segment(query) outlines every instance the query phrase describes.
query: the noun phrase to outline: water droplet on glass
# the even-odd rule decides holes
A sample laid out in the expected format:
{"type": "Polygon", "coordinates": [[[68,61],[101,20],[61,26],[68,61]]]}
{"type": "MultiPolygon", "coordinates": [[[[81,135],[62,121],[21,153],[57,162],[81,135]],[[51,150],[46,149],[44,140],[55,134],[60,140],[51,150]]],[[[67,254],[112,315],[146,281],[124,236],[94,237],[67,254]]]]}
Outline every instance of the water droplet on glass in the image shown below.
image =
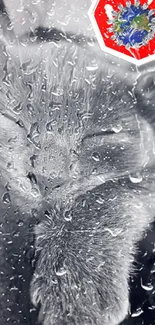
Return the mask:
{"type": "Polygon", "coordinates": [[[108,110],[111,111],[113,110],[113,106],[108,106],[108,110]]]}
{"type": "Polygon", "coordinates": [[[39,4],[40,2],[40,0],[32,0],[32,4],[35,5],[39,4]]]}
{"type": "Polygon", "coordinates": [[[30,158],[31,164],[34,169],[35,166],[35,162],[38,156],[36,155],[32,155],[30,158]]]}
{"type": "Polygon", "coordinates": [[[17,114],[19,114],[23,108],[23,104],[21,102],[13,108],[13,111],[17,114]]]}
{"type": "Polygon", "coordinates": [[[21,232],[14,232],[13,235],[13,237],[19,237],[20,233],[21,232]]]}
{"type": "Polygon", "coordinates": [[[122,129],[122,127],[119,123],[119,125],[115,126],[112,127],[112,131],[116,132],[114,133],[119,133],[122,129]]]}
{"type": "Polygon", "coordinates": [[[104,203],[104,199],[100,197],[96,199],[96,202],[100,204],[103,204],[104,203]]]}
{"type": "Polygon", "coordinates": [[[105,263],[107,262],[103,262],[99,264],[97,268],[97,269],[99,272],[103,271],[104,267],[105,269],[105,263]]]}
{"type": "Polygon", "coordinates": [[[143,179],[141,175],[139,174],[141,173],[137,173],[134,175],[130,175],[129,178],[132,183],[140,183],[143,179]]]}
{"type": "Polygon", "coordinates": [[[32,194],[35,198],[36,197],[40,195],[40,192],[38,188],[33,188],[32,190],[32,194]]]}
{"type": "Polygon", "coordinates": [[[93,152],[92,157],[93,160],[97,162],[101,161],[100,160],[100,156],[98,152],[93,152]]]}
{"type": "MultiPolygon", "coordinates": [[[[29,15],[29,21],[33,24],[36,22],[37,18],[37,13],[33,12],[32,11],[29,15]]],[[[31,41],[33,36],[33,40],[34,42],[37,38],[37,36],[33,35],[34,36],[30,35],[31,39],[31,41]]]]}
{"type": "Polygon", "coordinates": [[[30,104],[27,105],[28,112],[32,115],[34,112],[34,107],[30,104]]]}
{"type": "Polygon", "coordinates": [[[72,211],[65,211],[64,218],[66,221],[71,221],[73,217],[72,211]]]}
{"type": "Polygon", "coordinates": [[[31,182],[33,184],[37,184],[37,179],[34,173],[29,172],[27,176],[27,177],[31,182]]]}
{"type": "Polygon", "coordinates": [[[60,110],[62,106],[62,104],[58,102],[54,102],[52,101],[49,105],[49,110],[51,113],[52,116],[52,112],[59,111],[60,111],[60,110]]]}
{"type": "Polygon", "coordinates": [[[0,23],[0,38],[3,37],[3,29],[0,23]]]}
{"type": "Polygon", "coordinates": [[[3,202],[6,204],[10,203],[11,201],[10,195],[7,191],[6,194],[5,192],[2,198],[3,202]]]}
{"type": "Polygon", "coordinates": [[[145,285],[142,283],[142,277],[141,280],[141,287],[146,291],[152,291],[154,288],[152,284],[150,283],[149,283],[145,285]]]}
{"type": "Polygon", "coordinates": [[[88,112],[84,113],[81,115],[82,120],[85,120],[86,118],[86,120],[90,118],[91,118],[94,113],[88,112]]]}
{"type": "Polygon", "coordinates": [[[98,66],[96,65],[92,66],[86,66],[86,69],[89,71],[94,71],[98,69],[98,66]]]}
{"type": "Polygon", "coordinates": [[[82,201],[82,206],[85,207],[86,205],[86,200],[84,198],[82,201]]]}
{"type": "Polygon", "coordinates": [[[37,141],[38,138],[40,134],[39,127],[38,123],[36,122],[34,123],[33,123],[30,129],[30,133],[27,135],[27,139],[31,142],[38,148],[40,149],[41,146],[39,141],[37,141]]]}
{"type": "Polygon", "coordinates": [[[59,88],[56,88],[53,92],[52,90],[52,95],[56,96],[57,97],[64,95],[63,94],[63,89],[59,88]]]}
{"type": "Polygon", "coordinates": [[[131,317],[137,317],[141,315],[144,311],[140,308],[137,308],[135,312],[133,313],[132,313],[131,317]]]}
{"type": "Polygon", "coordinates": [[[14,168],[13,167],[13,163],[12,162],[8,162],[7,164],[7,168],[10,169],[14,168]]]}
{"type": "Polygon", "coordinates": [[[61,276],[65,275],[67,272],[67,270],[63,267],[59,268],[56,272],[55,270],[56,275],[61,276]]]}
{"type": "Polygon", "coordinates": [[[7,30],[11,31],[11,29],[12,31],[14,27],[12,23],[10,21],[7,26],[7,30]]]}
{"type": "Polygon", "coordinates": [[[15,286],[14,286],[10,288],[10,291],[18,291],[19,289],[15,286]]]}
{"type": "Polygon", "coordinates": [[[113,230],[109,228],[104,228],[104,231],[109,232],[112,237],[116,237],[123,231],[121,229],[117,229],[113,230]]]}
{"type": "Polygon", "coordinates": [[[32,124],[30,131],[30,135],[31,139],[35,138],[35,137],[39,136],[40,132],[39,131],[39,126],[37,122],[36,122],[32,124]]]}
{"type": "Polygon", "coordinates": [[[155,310],[155,305],[151,305],[153,306],[148,307],[148,309],[153,310],[155,310]]]}
{"type": "Polygon", "coordinates": [[[37,210],[33,208],[31,211],[32,217],[35,219],[37,219],[38,215],[37,210]]]}
{"type": "Polygon", "coordinates": [[[17,222],[17,225],[20,227],[22,227],[24,224],[23,220],[19,219],[17,222]]]}
{"type": "Polygon", "coordinates": [[[23,121],[20,119],[15,123],[18,125],[22,128],[24,127],[23,121]]]}
{"type": "Polygon", "coordinates": [[[46,128],[47,132],[52,132],[53,130],[53,125],[51,120],[50,123],[49,121],[46,125],[46,128]]]}
{"type": "Polygon", "coordinates": [[[11,190],[11,187],[9,183],[8,182],[5,186],[6,190],[9,191],[11,190]]]}

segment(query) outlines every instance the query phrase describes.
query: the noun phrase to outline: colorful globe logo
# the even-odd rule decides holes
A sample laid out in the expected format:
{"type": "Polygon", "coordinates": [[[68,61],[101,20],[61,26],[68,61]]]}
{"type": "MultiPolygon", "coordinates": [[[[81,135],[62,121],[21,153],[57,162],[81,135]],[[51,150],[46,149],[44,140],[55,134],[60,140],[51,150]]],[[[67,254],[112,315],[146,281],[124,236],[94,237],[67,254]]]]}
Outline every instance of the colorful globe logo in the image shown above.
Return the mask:
{"type": "Polygon", "coordinates": [[[108,53],[116,56],[129,62],[139,65],[155,60],[155,0],[145,0],[93,0],[88,13],[88,14],[101,49],[102,50],[108,53]]]}
{"type": "Polygon", "coordinates": [[[147,4],[141,5],[137,0],[133,5],[128,0],[125,7],[122,4],[118,5],[118,11],[113,11],[112,14],[113,18],[108,23],[113,25],[109,29],[110,32],[113,32],[111,39],[117,42],[118,45],[120,46],[124,45],[127,49],[132,48],[139,48],[143,45],[146,45],[150,40],[154,38],[155,30],[155,21],[154,10],[149,10],[147,4]]]}

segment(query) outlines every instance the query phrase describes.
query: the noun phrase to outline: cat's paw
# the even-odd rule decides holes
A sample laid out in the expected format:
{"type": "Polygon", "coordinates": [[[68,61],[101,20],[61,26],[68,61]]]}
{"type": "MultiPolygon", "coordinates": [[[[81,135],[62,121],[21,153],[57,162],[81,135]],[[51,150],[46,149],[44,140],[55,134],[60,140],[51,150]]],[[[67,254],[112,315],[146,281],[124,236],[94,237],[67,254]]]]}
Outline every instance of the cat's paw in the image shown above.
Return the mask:
{"type": "MultiPolygon", "coordinates": [[[[36,247],[39,255],[31,285],[31,297],[32,301],[35,306],[40,305],[40,313],[39,317],[41,324],[46,325],[118,325],[126,317],[129,308],[128,293],[128,273],[124,261],[125,256],[117,253],[114,257],[110,249],[110,242],[104,243],[104,249],[101,255],[95,255],[95,251],[92,256],[91,244],[90,244],[85,255],[82,249],[77,249],[79,235],[80,237],[80,243],[84,240],[86,246],[85,238],[86,232],[82,238],[81,233],[76,232],[77,239],[74,232],[69,234],[62,226],[57,233],[54,222],[52,225],[43,223],[36,227],[36,247]],[[71,249],[73,240],[75,249],[71,249]],[[109,250],[107,250],[109,243],[109,250]]],[[[113,237],[113,245],[116,244],[116,239],[113,237]]]]}
{"type": "Polygon", "coordinates": [[[89,288],[89,280],[87,287],[83,288],[83,297],[79,294],[78,289],[75,295],[75,288],[70,286],[67,287],[67,283],[66,276],[64,280],[66,283],[66,288],[61,289],[61,281],[63,281],[63,276],[60,281],[54,279],[53,284],[49,285],[45,284],[44,279],[35,275],[31,287],[31,295],[32,301],[35,306],[40,305],[39,321],[44,325],[118,325],[124,320],[127,315],[129,311],[129,301],[125,294],[121,301],[116,299],[111,291],[111,296],[107,297],[107,301],[102,300],[102,302],[99,301],[101,297],[97,296],[98,292],[93,292],[95,288],[89,288]]]}
{"type": "Polygon", "coordinates": [[[112,325],[119,325],[127,316],[129,312],[129,299],[127,298],[125,298],[124,301],[121,302],[119,306],[119,304],[114,306],[115,307],[110,307],[106,309],[103,318],[103,323],[101,324],[112,325]]]}

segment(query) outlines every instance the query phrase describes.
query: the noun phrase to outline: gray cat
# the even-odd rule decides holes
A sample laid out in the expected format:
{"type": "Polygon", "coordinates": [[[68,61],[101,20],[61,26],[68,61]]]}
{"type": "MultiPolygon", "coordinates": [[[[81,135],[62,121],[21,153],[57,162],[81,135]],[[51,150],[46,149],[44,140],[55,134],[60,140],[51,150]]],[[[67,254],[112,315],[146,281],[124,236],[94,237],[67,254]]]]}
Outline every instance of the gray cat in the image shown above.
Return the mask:
{"type": "MultiPolygon", "coordinates": [[[[13,318],[4,307],[8,302],[5,291],[10,285],[10,277],[6,277],[8,265],[5,256],[9,245],[13,245],[9,253],[20,259],[20,255],[15,252],[14,238],[22,236],[19,242],[23,250],[28,236],[32,235],[33,229],[25,236],[21,226],[25,223],[25,230],[34,213],[37,218],[35,229],[35,268],[30,288],[30,294],[33,304],[40,306],[39,321],[44,325],[118,325],[129,312],[129,296],[128,281],[130,273],[133,272],[132,263],[136,248],[136,244],[154,218],[155,203],[154,156],[155,145],[153,108],[154,94],[153,73],[142,75],[132,89],[125,80],[112,73],[110,64],[88,46],[82,47],[72,42],[63,41],[58,44],[49,45],[47,51],[43,51],[37,61],[22,64],[19,59],[9,54],[1,68],[0,99],[0,160],[2,205],[1,210],[3,228],[1,239],[2,253],[1,265],[5,279],[1,287],[2,306],[0,313],[4,323],[16,324],[13,318]],[[13,231],[18,228],[15,236],[13,231]],[[19,219],[21,223],[19,230],[19,219]]],[[[10,290],[9,307],[12,314],[15,305],[14,290],[10,290]]]]}

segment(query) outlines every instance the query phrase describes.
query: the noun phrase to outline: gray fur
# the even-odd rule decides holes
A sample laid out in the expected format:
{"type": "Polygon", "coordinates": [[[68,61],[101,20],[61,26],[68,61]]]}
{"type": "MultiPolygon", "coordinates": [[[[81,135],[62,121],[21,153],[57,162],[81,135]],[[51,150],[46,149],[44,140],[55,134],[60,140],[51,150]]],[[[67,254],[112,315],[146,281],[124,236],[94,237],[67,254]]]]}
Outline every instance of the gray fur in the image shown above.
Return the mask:
{"type": "Polygon", "coordinates": [[[34,305],[41,304],[39,320],[45,325],[118,325],[128,313],[129,305],[128,279],[132,268],[133,255],[136,249],[135,245],[154,218],[155,199],[154,195],[154,175],[152,171],[154,166],[154,130],[151,123],[139,108],[136,97],[140,93],[136,85],[134,94],[126,83],[111,73],[109,65],[86,48],[64,42],[57,46],[49,46],[48,56],[42,56],[36,66],[27,64],[19,67],[19,61],[11,58],[7,61],[6,74],[1,82],[0,97],[1,102],[0,139],[2,147],[0,152],[1,184],[10,183],[9,193],[13,206],[18,205],[22,214],[34,208],[38,211],[39,223],[35,228],[35,250],[37,261],[30,290],[31,298],[34,305]],[[11,163],[11,168],[6,168],[11,163]]]}

